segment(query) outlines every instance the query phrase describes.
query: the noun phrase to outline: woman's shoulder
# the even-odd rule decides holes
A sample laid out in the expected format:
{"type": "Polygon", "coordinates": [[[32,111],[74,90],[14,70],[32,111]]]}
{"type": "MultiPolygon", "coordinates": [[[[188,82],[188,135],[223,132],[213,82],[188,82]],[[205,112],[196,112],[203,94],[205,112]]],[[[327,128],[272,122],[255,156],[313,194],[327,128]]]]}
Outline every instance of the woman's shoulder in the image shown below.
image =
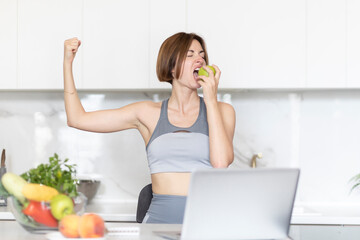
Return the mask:
{"type": "Polygon", "coordinates": [[[157,110],[161,108],[161,104],[163,103],[159,102],[155,102],[148,100],[146,101],[141,101],[134,103],[134,106],[143,110],[147,110],[151,111],[153,110],[157,110]]]}
{"type": "Polygon", "coordinates": [[[234,113],[235,111],[232,105],[228,103],[222,102],[218,102],[219,110],[220,108],[221,112],[228,112],[228,113],[232,112],[234,113]]]}
{"type": "Polygon", "coordinates": [[[137,107],[137,116],[140,124],[139,125],[139,130],[142,134],[145,141],[146,142],[149,140],[155,128],[160,115],[161,109],[161,102],[145,101],[142,101],[135,103],[137,107]]]}
{"type": "Polygon", "coordinates": [[[144,121],[146,121],[147,118],[152,118],[152,116],[154,116],[159,115],[159,114],[161,110],[161,102],[145,101],[140,101],[129,105],[130,106],[134,109],[138,117],[144,121]]]}
{"type": "Polygon", "coordinates": [[[228,103],[223,102],[219,102],[218,104],[221,115],[226,128],[233,136],[236,122],[236,116],[235,111],[232,105],[228,103]]]}
{"type": "Polygon", "coordinates": [[[229,121],[234,122],[236,117],[235,111],[233,106],[231,104],[223,102],[218,102],[219,109],[222,116],[229,121]]]}

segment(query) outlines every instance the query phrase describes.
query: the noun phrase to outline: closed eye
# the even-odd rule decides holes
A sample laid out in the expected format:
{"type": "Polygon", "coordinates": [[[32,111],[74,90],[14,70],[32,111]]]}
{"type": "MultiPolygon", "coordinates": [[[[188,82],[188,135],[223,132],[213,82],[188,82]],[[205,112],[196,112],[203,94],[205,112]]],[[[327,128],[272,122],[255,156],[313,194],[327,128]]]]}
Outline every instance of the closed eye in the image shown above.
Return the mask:
{"type": "MultiPolygon", "coordinates": [[[[187,55],[187,57],[193,57],[193,55],[187,55]]],[[[205,56],[200,56],[204,59],[205,59],[205,56]]]]}
{"type": "MultiPolygon", "coordinates": [[[[189,55],[186,56],[191,57],[192,57],[195,52],[194,50],[188,50],[189,55]]],[[[201,50],[201,52],[200,50],[198,54],[200,55],[204,55],[202,56],[204,59],[205,55],[204,57],[205,53],[204,50],[201,50]]]]}

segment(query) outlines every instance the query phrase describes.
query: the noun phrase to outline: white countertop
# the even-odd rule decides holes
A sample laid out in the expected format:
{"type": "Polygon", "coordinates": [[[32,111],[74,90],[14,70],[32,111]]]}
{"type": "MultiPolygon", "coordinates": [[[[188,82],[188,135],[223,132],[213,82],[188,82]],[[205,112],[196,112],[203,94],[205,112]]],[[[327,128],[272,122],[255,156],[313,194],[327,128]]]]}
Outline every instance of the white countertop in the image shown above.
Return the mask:
{"type": "Polygon", "coordinates": [[[333,202],[303,203],[298,202],[294,207],[291,222],[293,224],[315,224],[338,225],[360,225],[360,204],[355,202],[356,203],[347,202],[331,203],[333,202]]]}
{"type": "MultiPolygon", "coordinates": [[[[164,239],[157,235],[154,231],[180,231],[182,225],[172,224],[174,225],[156,224],[149,224],[127,223],[118,223],[106,222],[105,225],[112,233],[107,235],[105,239],[116,239],[149,240],[153,240],[164,239]]],[[[55,231],[45,234],[36,234],[28,232],[23,228],[15,221],[0,221],[1,240],[34,240],[57,239],[64,239],[59,232],[55,231]],[[57,237],[54,236],[50,239],[47,234],[57,234],[57,237]]]]}
{"type": "MultiPolygon", "coordinates": [[[[349,205],[348,209],[343,208],[338,212],[320,213],[312,211],[308,211],[301,208],[295,207],[294,210],[291,221],[292,224],[314,224],[345,225],[360,225],[360,211],[354,211],[353,207],[349,205]]],[[[91,212],[96,213],[103,217],[104,220],[110,222],[136,222],[136,216],[137,202],[116,202],[110,201],[98,202],[100,201],[89,204],[86,208],[86,212],[91,212]]],[[[0,207],[0,220],[14,220],[13,215],[7,207],[0,207]]]]}
{"type": "Polygon", "coordinates": [[[86,212],[91,212],[96,213],[103,217],[104,221],[119,221],[132,222],[136,222],[136,218],[137,202],[97,202],[95,203],[89,204],[86,208],[86,212]]]}
{"type": "Polygon", "coordinates": [[[8,207],[1,206],[0,209],[0,220],[14,220],[14,216],[13,215],[10,211],[10,209],[8,209],[8,207]]]}
{"type": "MultiPolygon", "coordinates": [[[[105,201],[103,202],[98,202],[90,203],[86,208],[86,212],[90,212],[99,214],[106,221],[134,222],[136,221],[136,216],[137,202],[119,202],[105,201]]],[[[0,207],[0,220],[15,220],[13,215],[8,207],[0,207]]]]}
{"type": "MultiPolygon", "coordinates": [[[[106,222],[105,226],[113,233],[106,236],[108,240],[114,239],[149,240],[165,240],[156,233],[160,231],[169,233],[175,231],[177,232],[181,230],[181,225],[177,224],[147,224],[110,222],[106,222]]],[[[329,239],[346,240],[358,240],[360,236],[360,226],[335,226],[337,225],[329,226],[319,225],[315,226],[311,225],[292,225],[290,228],[290,235],[292,239],[297,240],[329,239]]],[[[44,240],[48,239],[46,234],[33,234],[28,232],[15,221],[0,221],[1,240],[44,240]]],[[[55,231],[50,234],[60,234],[55,231]]],[[[59,239],[64,239],[66,238],[60,237],[59,239]]]]}

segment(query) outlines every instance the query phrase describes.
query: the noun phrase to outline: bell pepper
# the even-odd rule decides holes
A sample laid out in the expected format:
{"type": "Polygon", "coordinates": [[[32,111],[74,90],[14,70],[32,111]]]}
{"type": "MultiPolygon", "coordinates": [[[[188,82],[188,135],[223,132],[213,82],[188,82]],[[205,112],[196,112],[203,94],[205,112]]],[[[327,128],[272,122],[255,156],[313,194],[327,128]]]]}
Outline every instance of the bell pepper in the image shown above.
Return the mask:
{"type": "Polygon", "coordinates": [[[22,210],[24,214],[29,216],[33,218],[36,222],[43,224],[50,227],[56,227],[58,226],[58,222],[53,216],[49,207],[47,206],[46,206],[45,202],[41,202],[30,200],[28,205],[22,210]]]}
{"type": "Polygon", "coordinates": [[[55,196],[59,194],[59,193],[55,188],[45,185],[34,183],[27,183],[27,184],[23,186],[22,191],[21,191],[25,198],[29,200],[39,201],[39,202],[43,201],[47,201],[48,202],[55,196]]]}

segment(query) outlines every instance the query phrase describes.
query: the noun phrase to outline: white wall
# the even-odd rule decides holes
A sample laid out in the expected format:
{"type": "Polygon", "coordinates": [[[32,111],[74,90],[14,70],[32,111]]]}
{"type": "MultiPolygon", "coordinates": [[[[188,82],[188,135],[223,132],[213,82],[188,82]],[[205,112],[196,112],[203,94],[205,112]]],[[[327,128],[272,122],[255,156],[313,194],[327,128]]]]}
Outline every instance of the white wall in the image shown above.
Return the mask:
{"type": "MultiPolygon", "coordinates": [[[[235,92],[231,94],[232,103],[236,111],[237,122],[234,140],[235,152],[235,161],[231,167],[249,168],[251,155],[262,152],[264,158],[258,161],[258,167],[301,167],[301,177],[297,201],[304,202],[354,202],[359,200],[359,194],[348,195],[350,187],[347,180],[360,171],[360,154],[358,147],[360,140],[360,112],[360,96],[359,91],[333,91],[280,92],[266,91],[235,92]]],[[[66,123],[62,92],[2,92],[0,96],[0,148],[7,149],[7,158],[8,170],[19,174],[45,161],[56,152],[63,158],[68,158],[78,165],[78,174],[95,174],[101,177],[103,183],[96,200],[136,201],[139,190],[150,180],[143,140],[138,132],[134,130],[107,134],[91,133],[69,128],[66,123]]],[[[90,110],[119,107],[135,101],[152,100],[152,92],[82,92],[80,95],[85,108],[90,110]]],[[[169,93],[163,92],[159,94],[160,100],[167,97],[169,93]]]]}

